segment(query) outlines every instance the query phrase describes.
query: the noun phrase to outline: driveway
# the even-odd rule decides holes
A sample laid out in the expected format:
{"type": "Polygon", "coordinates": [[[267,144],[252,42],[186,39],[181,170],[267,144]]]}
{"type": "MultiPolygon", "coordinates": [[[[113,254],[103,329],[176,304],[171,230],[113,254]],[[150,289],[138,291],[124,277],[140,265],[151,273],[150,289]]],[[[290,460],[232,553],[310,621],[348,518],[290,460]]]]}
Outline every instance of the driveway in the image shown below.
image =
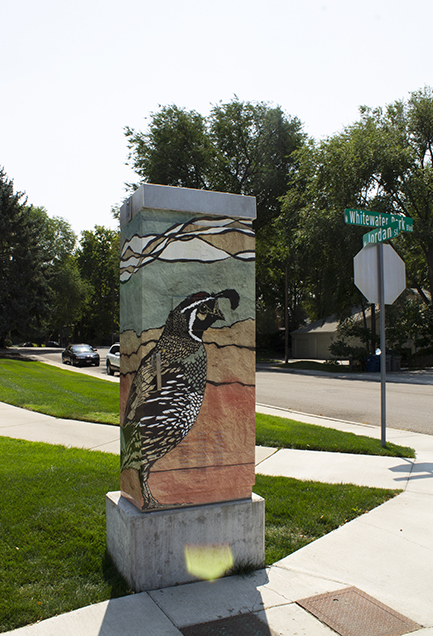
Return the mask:
{"type": "Polygon", "coordinates": [[[97,348],[97,350],[100,356],[100,366],[98,367],[93,366],[89,367],[74,367],[70,365],[66,365],[62,364],[61,352],[64,350],[62,348],[34,347],[27,348],[21,347],[16,349],[23,355],[29,356],[34,359],[67,369],[101,378],[119,383],[120,378],[118,372],[113,376],[108,376],[106,369],[106,355],[110,347],[106,346],[101,346],[97,348]]]}

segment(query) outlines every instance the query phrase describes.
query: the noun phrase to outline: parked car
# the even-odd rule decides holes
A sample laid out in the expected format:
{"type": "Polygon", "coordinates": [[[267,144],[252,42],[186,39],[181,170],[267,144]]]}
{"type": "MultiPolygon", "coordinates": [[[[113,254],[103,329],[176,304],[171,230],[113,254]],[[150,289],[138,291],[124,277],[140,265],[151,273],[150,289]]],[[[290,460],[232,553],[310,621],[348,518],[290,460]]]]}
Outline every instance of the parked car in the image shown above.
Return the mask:
{"type": "Polygon", "coordinates": [[[62,353],[62,363],[77,366],[83,365],[88,366],[92,365],[99,366],[100,362],[100,357],[96,349],[87,344],[71,344],[62,353]]]}
{"type": "Polygon", "coordinates": [[[112,345],[106,356],[106,367],[108,375],[114,375],[115,371],[120,372],[120,345],[121,344],[117,343],[112,345]]]}

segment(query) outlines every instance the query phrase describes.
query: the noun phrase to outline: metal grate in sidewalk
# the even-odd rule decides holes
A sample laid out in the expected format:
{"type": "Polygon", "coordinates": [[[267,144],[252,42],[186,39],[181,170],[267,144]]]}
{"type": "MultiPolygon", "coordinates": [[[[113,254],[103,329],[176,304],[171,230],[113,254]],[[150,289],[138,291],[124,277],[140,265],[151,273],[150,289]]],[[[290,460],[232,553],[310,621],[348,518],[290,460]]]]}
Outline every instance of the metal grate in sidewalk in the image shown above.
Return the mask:
{"type": "Polygon", "coordinates": [[[327,593],[297,601],[298,604],[335,631],[342,636],[400,636],[421,629],[421,626],[383,604],[355,587],[351,587],[333,592],[327,593]]]}
{"type": "Polygon", "coordinates": [[[185,627],[180,630],[183,636],[273,636],[267,625],[253,614],[242,614],[201,624],[185,627]]]}

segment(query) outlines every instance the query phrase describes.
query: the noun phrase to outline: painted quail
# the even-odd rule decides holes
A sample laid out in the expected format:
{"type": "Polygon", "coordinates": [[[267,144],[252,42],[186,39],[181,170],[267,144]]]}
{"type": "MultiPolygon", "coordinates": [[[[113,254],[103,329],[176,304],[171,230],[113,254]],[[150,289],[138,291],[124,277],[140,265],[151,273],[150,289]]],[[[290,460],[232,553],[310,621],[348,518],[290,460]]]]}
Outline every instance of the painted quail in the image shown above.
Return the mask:
{"type": "Polygon", "coordinates": [[[239,295],[234,289],[227,289],[216,294],[212,294],[202,291],[194,294],[185,299],[170,312],[162,334],[153,350],[142,360],[130,389],[121,430],[121,469],[134,469],[139,470],[143,501],[142,510],[162,507],[152,494],[147,483],[149,472],[154,463],[176,447],[192,428],[198,416],[204,397],[207,373],[206,351],[202,341],[203,332],[216,321],[225,319],[218,305],[218,298],[228,298],[232,309],[236,309],[239,303],[239,295]]]}

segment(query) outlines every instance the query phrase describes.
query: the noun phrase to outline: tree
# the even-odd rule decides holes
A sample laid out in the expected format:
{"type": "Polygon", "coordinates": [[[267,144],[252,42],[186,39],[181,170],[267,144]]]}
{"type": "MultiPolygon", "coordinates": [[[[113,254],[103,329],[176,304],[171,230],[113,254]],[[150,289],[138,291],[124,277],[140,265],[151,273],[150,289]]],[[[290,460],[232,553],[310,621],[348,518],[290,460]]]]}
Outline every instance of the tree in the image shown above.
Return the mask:
{"type": "Polygon", "coordinates": [[[220,103],[212,108],[209,119],[209,127],[210,137],[216,150],[217,159],[212,177],[212,187],[217,190],[253,196],[257,197],[257,216],[256,229],[264,226],[280,213],[280,197],[285,194],[289,182],[296,167],[293,154],[306,141],[299,119],[287,117],[279,106],[274,108],[263,102],[258,103],[242,102],[236,98],[227,104],[220,103]]]}
{"type": "Polygon", "coordinates": [[[119,288],[120,284],[119,271],[120,238],[119,232],[102,226],[96,225],[93,231],[85,230],[82,234],[78,251],[77,262],[81,277],[87,284],[89,292],[87,303],[80,322],[79,331],[76,335],[82,339],[94,341],[111,343],[115,334],[119,329],[119,288]]]}
{"type": "Polygon", "coordinates": [[[311,318],[323,318],[332,313],[344,314],[351,305],[363,299],[353,286],[351,259],[361,247],[360,238],[366,229],[345,226],[342,215],[345,208],[364,208],[387,213],[397,213],[412,217],[414,221],[414,234],[403,233],[392,243],[405,260],[409,286],[416,288],[426,304],[430,304],[433,287],[433,93],[430,87],[411,93],[408,102],[397,101],[383,109],[361,107],[359,120],[339,133],[319,143],[312,142],[297,153],[298,173],[290,183],[283,205],[283,215],[289,217],[298,216],[297,227],[292,239],[310,260],[307,281],[308,292],[307,311],[311,318]]]}
{"type": "Polygon", "coordinates": [[[47,283],[46,264],[41,243],[43,239],[43,227],[40,220],[27,205],[24,193],[14,192],[13,182],[9,180],[4,170],[0,168],[0,278],[2,282],[0,288],[0,347],[4,347],[6,339],[10,336],[15,337],[36,338],[42,335],[44,321],[48,305],[49,292],[47,283]]]}
{"type": "MultiPolygon", "coordinates": [[[[148,131],[144,133],[125,126],[125,134],[128,140],[129,158],[130,164],[140,178],[140,183],[144,182],[201,189],[208,188],[214,153],[207,131],[206,119],[195,111],[187,111],[172,105],[162,107],[159,112],[151,114],[151,120],[148,131]]],[[[129,184],[131,188],[136,188],[138,184],[129,184]]]]}
{"type": "Polygon", "coordinates": [[[76,256],[70,256],[57,268],[51,274],[49,283],[51,291],[50,308],[50,318],[48,324],[48,332],[52,339],[58,340],[61,344],[66,346],[73,336],[84,316],[90,299],[92,288],[81,276],[76,256]]]}
{"type": "Polygon", "coordinates": [[[361,120],[344,131],[342,135],[332,140],[339,155],[332,168],[324,170],[323,177],[336,184],[336,173],[340,173],[340,183],[345,196],[340,203],[350,206],[354,203],[382,212],[402,214],[414,218],[414,232],[410,236],[403,232],[394,243],[394,247],[405,257],[409,286],[416,288],[426,303],[430,304],[430,299],[424,292],[425,288],[433,292],[433,91],[427,87],[410,94],[409,101],[396,101],[385,109],[377,108],[373,110],[365,107],[361,109],[361,120]],[[342,148],[349,148],[350,152],[345,152],[342,148]]]}
{"type": "Polygon", "coordinates": [[[74,253],[77,241],[77,236],[73,231],[71,225],[64,219],[60,217],[49,217],[45,208],[32,206],[29,212],[32,218],[40,224],[43,230],[40,239],[40,244],[42,255],[44,262],[54,267],[58,267],[62,263],[74,253]]]}
{"type": "MultiPolygon", "coordinates": [[[[275,307],[284,307],[284,274],[288,259],[281,260],[281,251],[275,244],[275,234],[267,229],[281,212],[280,198],[286,193],[287,186],[298,168],[293,153],[303,145],[305,138],[300,120],[286,116],[280,107],[273,107],[263,102],[255,103],[241,101],[236,97],[228,103],[219,103],[212,108],[206,119],[194,111],[188,111],[167,105],[151,115],[151,121],[147,133],[138,132],[127,127],[125,133],[128,140],[130,164],[143,182],[148,182],[214,190],[254,196],[257,200],[257,219],[254,224],[256,231],[258,286],[257,290],[259,318],[270,317],[265,321],[273,326],[265,327],[276,333],[275,307]]],[[[291,290],[297,299],[295,284],[291,290]]]]}
{"type": "Polygon", "coordinates": [[[46,267],[46,276],[50,292],[49,301],[49,306],[46,317],[46,335],[65,344],[71,339],[74,328],[81,318],[90,292],[88,284],[82,279],[78,267],[76,251],[77,237],[70,225],[66,220],[60,217],[49,217],[44,207],[31,208],[30,214],[41,223],[42,229],[40,243],[43,257],[46,267]]]}
{"type": "Polygon", "coordinates": [[[279,198],[284,194],[294,166],[292,153],[302,145],[305,139],[300,120],[285,115],[280,107],[273,108],[265,103],[242,102],[237,97],[230,102],[214,106],[206,119],[195,111],[187,111],[174,106],[163,106],[158,113],[152,113],[148,131],[144,133],[125,127],[125,134],[128,140],[130,164],[140,178],[140,183],[146,182],[211,190],[257,196],[258,219],[255,227],[260,227],[277,215],[280,210],[279,198]]]}
{"type": "Polygon", "coordinates": [[[352,306],[362,303],[362,295],[353,284],[352,261],[353,257],[359,249],[359,233],[356,228],[345,226],[343,219],[343,209],[338,199],[340,191],[337,187],[335,192],[329,192],[330,186],[329,180],[323,178],[323,169],[328,166],[333,157],[327,142],[317,143],[310,139],[294,156],[298,168],[282,201],[282,212],[274,225],[284,243],[288,257],[290,279],[289,286],[297,290],[300,303],[299,319],[307,317],[313,321],[335,314],[342,318],[350,314],[352,306]]]}

